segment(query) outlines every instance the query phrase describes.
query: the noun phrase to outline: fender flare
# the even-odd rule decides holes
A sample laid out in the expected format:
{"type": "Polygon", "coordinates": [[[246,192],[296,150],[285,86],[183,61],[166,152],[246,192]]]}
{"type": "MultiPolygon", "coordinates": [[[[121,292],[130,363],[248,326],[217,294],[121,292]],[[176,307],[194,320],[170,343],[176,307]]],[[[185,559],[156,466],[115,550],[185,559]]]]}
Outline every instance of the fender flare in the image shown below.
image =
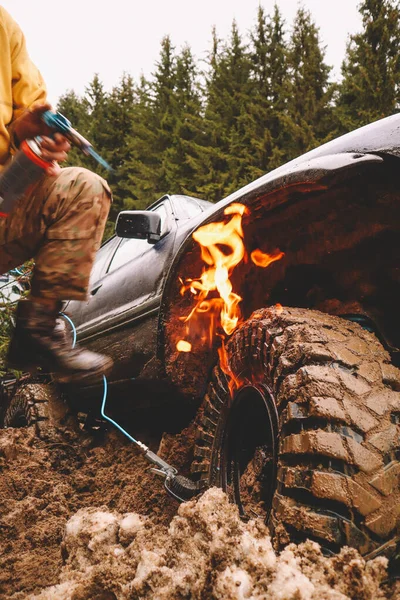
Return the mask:
{"type": "MultiPolygon", "coordinates": [[[[317,157],[294,164],[290,162],[291,168],[281,167],[251,183],[215,204],[213,208],[202,215],[202,219],[196,219],[196,223],[183,240],[170,266],[165,282],[161,299],[158,327],[157,346],[157,358],[161,361],[166,372],[179,385],[179,375],[174,376],[176,357],[180,353],[172,351],[175,346],[167,329],[167,325],[171,318],[171,309],[175,306],[180,297],[179,292],[179,277],[183,263],[196,251],[197,245],[192,238],[192,233],[201,226],[222,219],[226,207],[232,203],[239,202],[255,210],[262,200],[264,208],[268,211],[288,201],[289,194],[279,192],[309,192],[327,189],[333,183],[353,176],[355,169],[362,171],[370,165],[383,163],[384,158],[376,154],[345,153],[317,157]]],[[[199,268],[195,273],[185,272],[187,276],[197,276],[200,272],[202,266],[199,262],[199,268]]],[[[190,359],[186,358],[187,363],[190,359]]]]}

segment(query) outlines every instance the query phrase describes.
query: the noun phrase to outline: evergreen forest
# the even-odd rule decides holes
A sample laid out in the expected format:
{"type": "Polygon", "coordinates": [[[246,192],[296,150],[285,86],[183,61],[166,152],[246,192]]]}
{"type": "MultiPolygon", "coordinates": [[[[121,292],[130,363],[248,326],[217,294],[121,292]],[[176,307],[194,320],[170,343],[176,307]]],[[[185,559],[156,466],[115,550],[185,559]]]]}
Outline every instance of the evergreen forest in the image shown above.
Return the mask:
{"type": "Polygon", "coordinates": [[[85,94],[80,98],[74,91],[67,91],[60,99],[57,107],[113,167],[113,173],[109,174],[75,149],[70,153],[69,164],[85,166],[107,178],[113,190],[114,201],[105,235],[111,235],[116,214],[122,209],[142,209],[166,193],[189,194],[214,202],[295,157],[329,140],[370,122],[391,115],[400,109],[400,2],[393,0],[363,0],[358,7],[362,17],[362,30],[349,38],[340,81],[333,81],[318,28],[309,11],[300,6],[292,24],[285,23],[278,6],[268,15],[260,5],[252,30],[244,35],[234,21],[227,41],[220,39],[216,30],[212,30],[212,42],[206,60],[196,61],[189,46],[177,50],[168,35],[162,40],[159,57],[151,77],[136,81],[126,72],[110,92],[106,91],[98,74],[88,83],[85,94]]]}

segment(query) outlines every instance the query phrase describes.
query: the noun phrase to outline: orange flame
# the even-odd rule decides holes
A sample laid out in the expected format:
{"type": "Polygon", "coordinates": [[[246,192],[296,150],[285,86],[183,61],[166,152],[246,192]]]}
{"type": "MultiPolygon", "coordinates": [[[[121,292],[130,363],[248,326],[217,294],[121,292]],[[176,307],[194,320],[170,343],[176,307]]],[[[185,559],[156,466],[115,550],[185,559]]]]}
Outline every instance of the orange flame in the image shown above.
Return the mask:
{"type": "Polygon", "coordinates": [[[191,351],[192,347],[191,343],[184,340],[180,340],[177,344],[177,350],[181,352],[189,352],[191,351]]]}
{"type": "MultiPolygon", "coordinates": [[[[248,258],[243,241],[242,216],[250,211],[243,204],[235,203],[225,208],[224,215],[232,215],[228,221],[214,222],[201,227],[193,233],[193,239],[201,246],[201,257],[205,265],[199,279],[180,279],[181,285],[180,294],[184,295],[187,291],[191,292],[195,300],[195,304],[189,315],[180,318],[187,324],[187,330],[189,334],[189,322],[193,323],[199,319],[203,320],[205,314],[209,321],[207,339],[211,347],[216,335],[222,338],[222,343],[219,349],[220,363],[222,369],[228,376],[231,393],[240,383],[230,369],[224,344],[225,337],[231,335],[243,319],[239,305],[243,298],[234,292],[230,278],[234,268],[243,260],[248,258]],[[224,333],[217,331],[221,325],[224,333]]],[[[264,268],[283,257],[285,253],[278,251],[273,254],[267,254],[258,249],[252,252],[250,256],[255,265],[264,268]]],[[[176,346],[178,351],[191,352],[192,345],[184,340],[180,340],[176,346]]]]}
{"type": "MultiPolygon", "coordinates": [[[[226,334],[230,335],[237,327],[241,314],[239,304],[241,297],[232,291],[232,285],[229,278],[233,270],[243,259],[245,255],[245,248],[243,242],[243,232],[241,222],[243,213],[249,210],[244,205],[234,203],[225,209],[224,214],[234,214],[228,222],[216,222],[205,225],[193,233],[193,239],[201,245],[201,258],[210,268],[205,267],[200,278],[196,280],[188,279],[186,284],[182,285],[180,292],[182,296],[188,289],[196,298],[196,304],[188,316],[182,319],[187,323],[196,312],[209,312],[216,304],[220,307],[222,301],[222,307],[220,311],[220,322],[226,334]],[[206,300],[211,292],[218,292],[219,297],[206,300]],[[223,248],[227,248],[229,252],[224,252],[223,248]]],[[[210,333],[210,343],[214,337],[214,328],[210,333]]]]}
{"type": "Polygon", "coordinates": [[[228,358],[228,355],[226,351],[224,340],[222,339],[221,345],[218,349],[218,353],[220,361],[219,363],[222,371],[227,375],[228,381],[228,386],[230,393],[231,397],[233,397],[234,390],[239,388],[241,384],[241,380],[235,375],[231,369],[228,358]]]}
{"type": "Polygon", "coordinates": [[[264,253],[261,250],[257,249],[250,254],[251,259],[255,265],[264,268],[268,267],[271,263],[281,259],[284,255],[284,253],[279,251],[272,255],[264,253]]]}

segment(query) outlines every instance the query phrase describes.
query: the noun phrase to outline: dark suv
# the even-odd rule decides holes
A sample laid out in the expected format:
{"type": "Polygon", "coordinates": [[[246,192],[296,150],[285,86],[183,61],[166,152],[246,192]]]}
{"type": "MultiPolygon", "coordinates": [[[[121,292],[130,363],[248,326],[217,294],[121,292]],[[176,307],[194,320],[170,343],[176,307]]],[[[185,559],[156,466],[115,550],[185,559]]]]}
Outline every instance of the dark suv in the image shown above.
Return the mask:
{"type": "MultiPolygon", "coordinates": [[[[79,343],[112,356],[115,367],[109,379],[110,399],[122,397],[136,408],[171,400],[200,406],[201,418],[191,471],[199,490],[212,485],[222,486],[237,504],[243,516],[266,518],[278,543],[314,538],[328,551],[335,551],[347,543],[368,557],[393,551],[399,538],[400,504],[400,374],[399,367],[400,327],[399,299],[400,295],[400,115],[392,116],[335,140],[271,172],[215,204],[182,195],[165,195],[145,211],[126,211],[119,216],[116,235],[101,247],[92,275],[89,300],[83,303],[71,302],[66,310],[77,328],[79,343]],[[227,338],[218,327],[210,342],[200,326],[190,329],[186,317],[193,311],[195,296],[181,291],[188,279],[199,280],[206,256],[191,234],[209,223],[227,223],[231,217],[229,207],[238,203],[247,207],[243,219],[244,244],[248,258],[255,249],[280,258],[263,270],[245,257],[230,274],[233,289],[241,298],[242,324],[227,338]],[[178,352],[177,341],[184,339],[191,342],[191,352],[178,352]]],[[[101,387],[81,390],[75,394],[82,406],[101,399],[101,387]]]]}

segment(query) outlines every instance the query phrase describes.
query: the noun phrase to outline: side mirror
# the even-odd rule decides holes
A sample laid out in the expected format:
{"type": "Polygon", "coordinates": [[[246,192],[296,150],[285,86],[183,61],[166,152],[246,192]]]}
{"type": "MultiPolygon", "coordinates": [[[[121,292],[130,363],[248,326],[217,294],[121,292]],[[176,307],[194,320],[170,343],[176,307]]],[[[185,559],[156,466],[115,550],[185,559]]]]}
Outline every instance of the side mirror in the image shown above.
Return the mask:
{"type": "Polygon", "coordinates": [[[119,213],[116,222],[115,229],[117,236],[125,238],[147,239],[149,243],[156,243],[161,238],[161,217],[157,212],[147,211],[123,211],[119,213]]]}

